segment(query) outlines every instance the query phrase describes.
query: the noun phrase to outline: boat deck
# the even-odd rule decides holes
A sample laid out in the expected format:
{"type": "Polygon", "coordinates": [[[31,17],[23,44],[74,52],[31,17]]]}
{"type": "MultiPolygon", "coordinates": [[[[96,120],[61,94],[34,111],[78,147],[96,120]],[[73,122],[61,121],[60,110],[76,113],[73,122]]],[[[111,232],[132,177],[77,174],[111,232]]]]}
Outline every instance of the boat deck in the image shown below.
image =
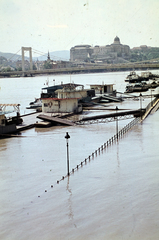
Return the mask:
{"type": "Polygon", "coordinates": [[[73,126],[76,124],[68,120],[59,118],[59,117],[48,116],[44,114],[41,114],[37,116],[37,118],[42,119],[42,120],[52,122],[54,124],[60,124],[69,126],[73,126]]]}
{"type": "Polygon", "coordinates": [[[21,116],[23,120],[23,123],[17,126],[17,130],[18,132],[31,128],[35,127],[36,123],[39,122],[48,121],[53,123],[67,125],[71,126],[75,124],[67,120],[63,119],[62,118],[66,117],[71,114],[65,113],[47,113],[33,112],[33,113],[26,115],[21,116]]]}

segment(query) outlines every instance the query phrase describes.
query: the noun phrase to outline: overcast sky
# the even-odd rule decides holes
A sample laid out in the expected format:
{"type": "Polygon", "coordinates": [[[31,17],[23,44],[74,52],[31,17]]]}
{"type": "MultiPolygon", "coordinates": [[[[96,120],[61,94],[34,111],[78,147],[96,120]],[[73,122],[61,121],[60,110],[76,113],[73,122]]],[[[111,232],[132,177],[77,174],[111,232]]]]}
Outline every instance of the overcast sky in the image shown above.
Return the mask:
{"type": "Polygon", "coordinates": [[[32,47],[33,51],[37,50],[45,53],[49,51],[68,50],[75,45],[84,44],[89,44],[93,46],[98,45],[102,46],[113,43],[115,36],[119,37],[122,44],[129,45],[131,48],[136,46],[145,45],[155,47],[159,47],[159,0],[0,0],[0,51],[15,53],[19,51],[22,46],[27,47],[32,47]]]}

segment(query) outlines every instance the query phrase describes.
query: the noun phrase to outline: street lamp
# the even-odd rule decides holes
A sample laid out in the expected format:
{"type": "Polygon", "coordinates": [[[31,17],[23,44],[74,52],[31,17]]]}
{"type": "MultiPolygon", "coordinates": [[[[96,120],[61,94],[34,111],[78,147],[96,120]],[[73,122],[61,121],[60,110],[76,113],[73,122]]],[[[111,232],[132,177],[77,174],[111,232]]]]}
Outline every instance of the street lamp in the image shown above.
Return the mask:
{"type": "Polygon", "coordinates": [[[70,138],[70,134],[69,136],[68,132],[66,132],[66,137],[65,135],[66,140],[67,154],[67,175],[69,176],[70,175],[69,170],[69,150],[68,139],[70,138]]]}
{"type": "Polygon", "coordinates": [[[142,94],[140,93],[139,97],[140,95],[140,116],[142,120],[142,94]]]}
{"type": "Polygon", "coordinates": [[[151,108],[153,104],[152,103],[152,92],[155,91],[151,89],[151,108]]]}
{"type": "MultiPolygon", "coordinates": [[[[116,131],[117,141],[118,139],[118,117],[116,115],[116,131]]],[[[117,105],[116,108],[116,114],[118,110],[118,109],[117,105]]]]}
{"type": "Polygon", "coordinates": [[[139,97],[140,95],[140,108],[142,111],[142,94],[140,93],[139,97]]]}

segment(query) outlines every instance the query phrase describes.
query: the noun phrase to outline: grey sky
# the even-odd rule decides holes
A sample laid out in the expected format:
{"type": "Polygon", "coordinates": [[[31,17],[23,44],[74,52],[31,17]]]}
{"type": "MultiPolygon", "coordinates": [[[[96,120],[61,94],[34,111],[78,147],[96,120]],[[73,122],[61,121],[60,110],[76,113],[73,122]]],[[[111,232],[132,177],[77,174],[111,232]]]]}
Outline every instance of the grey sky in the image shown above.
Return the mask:
{"type": "Polygon", "coordinates": [[[154,47],[159,47],[159,0],[32,0],[0,0],[0,26],[1,30],[0,45],[0,51],[16,53],[22,46],[27,47],[31,47],[36,50],[43,52],[61,50],[70,50],[71,47],[80,44],[101,45],[106,45],[112,43],[116,35],[120,38],[122,44],[126,44],[132,47],[143,45],[146,45],[154,47]]]}

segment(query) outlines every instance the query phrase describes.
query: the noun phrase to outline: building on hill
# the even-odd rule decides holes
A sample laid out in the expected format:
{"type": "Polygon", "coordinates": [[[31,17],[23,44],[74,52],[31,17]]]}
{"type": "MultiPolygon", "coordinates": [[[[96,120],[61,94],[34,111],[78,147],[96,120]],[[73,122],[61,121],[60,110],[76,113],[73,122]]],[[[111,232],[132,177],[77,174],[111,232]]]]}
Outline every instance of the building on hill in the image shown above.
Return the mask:
{"type": "Polygon", "coordinates": [[[116,36],[114,40],[114,41],[110,46],[113,52],[117,52],[117,55],[122,57],[124,58],[125,56],[129,56],[130,52],[130,47],[128,45],[124,45],[120,43],[120,39],[116,36]]]}
{"type": "Polygon", "coordinates": [[[142,45],[139,47],[135,47],[130,50],[134,51],[138,51],[136,50],[143,51],[148,51],[146,50],[151,49],[151,47],[146,45],[142,45]]]}
{"type": "Polygon", "coordinates": [[[71,48],[70,53],[70,60],[73,61],[77,61],[75,60],[82,61],[87,61],[93,53],[93,47],[92,49],[91,45],[76,45],[76,46],[71,48]]]}
{"type": "Polygon", "coordinates": [[[117,60],[118,57],[125,59],[129,59],[130,53],[130,48],[128,45],[124,45],[120,43],[120,41],[119,37],[116,36],[113,43],[109,45],[101,46],[97,45],[94,47],[93,47],[90,45],[76,45],[76,46],[71,48],[70,51],[70,59],[72,62],[75,61],[82,61],[87,62],[93,61],[111,62],[109,61],[114,62],[112,61],[117,60]]]}

